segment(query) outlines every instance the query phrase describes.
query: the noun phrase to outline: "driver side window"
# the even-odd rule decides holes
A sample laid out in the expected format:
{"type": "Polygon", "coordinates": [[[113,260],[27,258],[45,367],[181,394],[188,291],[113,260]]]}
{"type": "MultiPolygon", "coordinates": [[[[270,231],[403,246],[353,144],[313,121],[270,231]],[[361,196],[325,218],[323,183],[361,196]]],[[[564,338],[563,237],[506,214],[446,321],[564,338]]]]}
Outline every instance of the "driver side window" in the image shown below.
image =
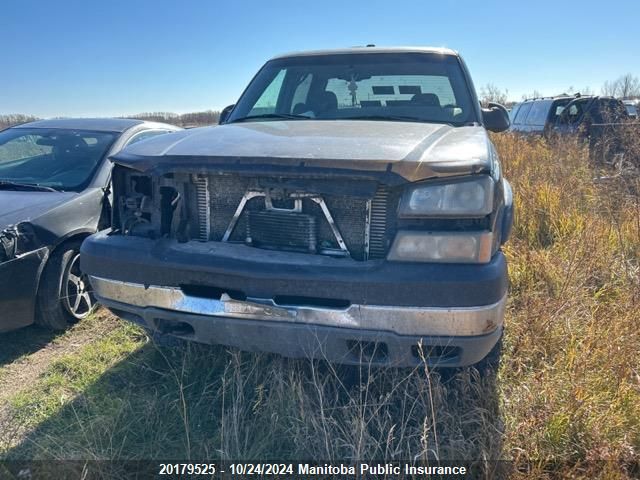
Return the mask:
{"type": "Polygon", "coordinates": [[[259,99],[258,99],[249,113],[249,116],[275,113],[277,104],[283,81],[284,81],[286,71],[285,69],[281,69],[261,95],[259,99]]]}
{"type": "Polygon", "coordinates": [[[568,119],[569,123],[575,123],[579,118],[581,114],[582,110],[577,103],[572,105],[570,105],[568,112],[568,119]]]}

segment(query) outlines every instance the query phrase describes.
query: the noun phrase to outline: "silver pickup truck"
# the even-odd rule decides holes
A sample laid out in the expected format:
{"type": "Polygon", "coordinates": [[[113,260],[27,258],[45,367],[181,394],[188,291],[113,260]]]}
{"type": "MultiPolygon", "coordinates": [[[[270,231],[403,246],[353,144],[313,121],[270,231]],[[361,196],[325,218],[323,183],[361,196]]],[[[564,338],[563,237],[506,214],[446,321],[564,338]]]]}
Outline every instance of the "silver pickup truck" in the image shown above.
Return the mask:
{"type": "Polygon", "coordinates": [[[506,110],[498,104],[482,110],[464,62],[456,52],[447,49],[362,47],[340,50],[294,53],[273,58],[260,69],[236,104],[223,110],[219,126],[193,129],[140,142],[115,155],[113,227],[90,237],[82,245],[82,269],[89,274],[97,299],[117,315],[157,333],[205,343],[235,346],[244,350],[273,352],[293,357],[322,358],[341,363],[392,366],[466,366],[480,361],[497,348],[502,332],[508,277],[501,246],[508,238],[513,218],[512,195],[487,130],[502,131],[510,126],[506,110]]]}

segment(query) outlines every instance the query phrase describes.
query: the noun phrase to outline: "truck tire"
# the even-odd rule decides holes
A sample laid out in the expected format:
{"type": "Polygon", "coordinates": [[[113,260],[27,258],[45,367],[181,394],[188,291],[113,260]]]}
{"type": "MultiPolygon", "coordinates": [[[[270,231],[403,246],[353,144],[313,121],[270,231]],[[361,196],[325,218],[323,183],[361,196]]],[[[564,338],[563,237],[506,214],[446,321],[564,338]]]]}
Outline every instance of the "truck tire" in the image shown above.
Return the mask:
{"type": "Polygon", "coordinates": [[[501,335],[497,343],[487,355],[487,356],[473,367],[477,369],[481,376],[485,376],[492,375],[496,374],[499,368],[502,355],[503,345],[503,335],[501,335]]]}
{"type": "Polygon", "coordinates": [[[55,330],[62,330],[86,317],[95,310],[96,304],[87,277],[80,270],[80,242],[72,242],[62,245],[56,249],[49,259],[43,273],[36,301],[36,324],[55,330]]]}
{"type": "Polygon", "coordinates": [[[143,328],[149,339],[152,343],[159,347],[171,349],[176,348],[181,348],[187,345],[187,340],[167,334],[160,333],[160,332],[154,329],[145,326],[141,328],[143,328]]]}

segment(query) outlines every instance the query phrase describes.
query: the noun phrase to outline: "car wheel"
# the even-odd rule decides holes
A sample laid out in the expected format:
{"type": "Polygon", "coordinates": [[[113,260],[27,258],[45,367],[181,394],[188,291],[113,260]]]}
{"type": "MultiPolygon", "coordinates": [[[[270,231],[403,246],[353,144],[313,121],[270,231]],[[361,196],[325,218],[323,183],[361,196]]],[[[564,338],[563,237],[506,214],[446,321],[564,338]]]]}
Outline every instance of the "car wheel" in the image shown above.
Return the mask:
{"type": "Polygon", "coordinates": [[[59,247],[50,257],[44,271],[37,297],[37,308],[36,319],[39,324],[56,330],[62,330],[82,319],[87,317],[95,308],[96,302],[91,290],[87,277],[80,269],[80,244],[76,242],[59,247]]]}

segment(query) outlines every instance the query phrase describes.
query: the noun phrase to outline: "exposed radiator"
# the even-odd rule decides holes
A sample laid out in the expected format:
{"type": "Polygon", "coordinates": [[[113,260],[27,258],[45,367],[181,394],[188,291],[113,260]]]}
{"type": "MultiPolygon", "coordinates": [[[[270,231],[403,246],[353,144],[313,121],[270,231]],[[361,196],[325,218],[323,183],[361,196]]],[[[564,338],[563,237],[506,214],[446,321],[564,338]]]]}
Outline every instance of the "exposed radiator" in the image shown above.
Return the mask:
{"type": "Polygon", "coordinates": [[[387,250],[387,216],[389,197],[389,193],[386,186],[380,185],[377,190],[375,195],[371,202],[369,236],[369,258],[384,258],[387,250]]]}
{"type": "MultiPolygon", "coordinates": [[[[224,241],[250,243],[257,247],[288,249],[292,251],[314,251],[318,254],[341,256],[347,251],[353,259],[362,261],[385,258],[388,247],[388,227],[394,223],[387,213],[396,211],[391,206],[391,202],[396,201],[385,186],[379,185],[373,198],[334,194],[321,194],[316,198],[323,202],[335,223],[332,227],[321,204],[311,198],[302,198],[298,216],[287,212],[280,215],[266,214],[265,195],[243,198],[247,192],[261,190],[264,178],[228,175],[193,176],[197,203],[192,210],[199,224],[192,226],[192,234],[200,240],[224,241]],[[338,241],[332,228],[336,227],[342,240],[338,241]],[[242,206],[240,215],[234,220],[238,206],[242,206]],[[232,232],[227,231],[233,222],[232,232]]],[[[283,208],[290,208],[289,201],[280,201],[283,208]]]]}
{"type": "Polygon", "coordinates": [[[264,248],[286,249],[311,253],[316,253],[317,247],[316,224],[316,217],[301,213],[274,211],[249,211],[246,227],[246,235],[247,243],[264,248]]]}
{"type": "Polygon", "coordinates": [[[209,181],[207,176],[197,176],[193,179],[196,189],[198,220],[198,240],[203,241],[209,241],[211,232],[210,213],[210,204],[209,181]]]}

